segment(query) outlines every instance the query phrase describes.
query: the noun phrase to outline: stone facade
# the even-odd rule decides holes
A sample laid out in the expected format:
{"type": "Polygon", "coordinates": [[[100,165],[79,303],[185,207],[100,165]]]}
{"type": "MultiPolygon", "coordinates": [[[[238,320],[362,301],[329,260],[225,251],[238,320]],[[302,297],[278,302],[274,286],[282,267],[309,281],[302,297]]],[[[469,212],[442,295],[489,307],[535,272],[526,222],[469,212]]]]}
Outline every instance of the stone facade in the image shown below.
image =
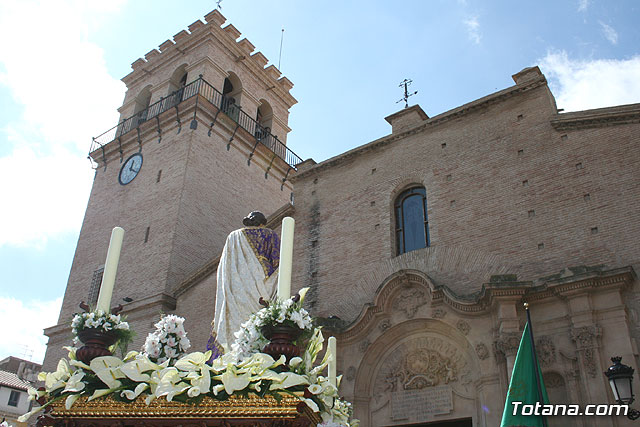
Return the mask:
{"type": "MultiPolygon", "coordinates": [[[[292,171],[249,133],[238,132],[232,119],[190,99],[140,126],[140,137],[134,130],[91,154],[98,165],[58,325],[46,330],[51,338],[44,369],[52,369],[68,336],[67,321],[87,294],[93,272],[104,262],[110,229],[117,224],[127,229],[113,300],[134,299],[124,307],[139,335],[134,347],[139,345],[162,309],[187,317],[187,328],[196,348],[204,348],[213,314],[217,260],[226,235],[251,209],[262,209],[275,227],[286,214],[296,218],[293,287],[309,286],[308,307],[338,339],[338,369],[343,375],[341,393],[355,403],[356,416],[368,427],[460,420],[479,426],[499,425],[510,375],[526,318],[522,303],[529,301],[544,379],[553,403],[613,403],[603,372],[610,364],[609,356],[620,355],[626,363],[637,366],[637,339],[640,335],[640,295],[635,271],[640,267],[640,201],[639,104],[560,114],[544,77],[536,66],[513,75],[515,85],[430,119],[417,105],[388,116],[391,134],[318,164],[308,159],[292,171]],[[396,254],[394,202],[401,192],[417,184],[426,190],[430,247],[396,254]],[[127,186],[117,184],[120,160],[141,149],[144,156],[143,173],[127,186]],[[288,203],[292,190],[296,208],[288,203]],[[195,118],[196,130],[188,125],[195,118]]],[[[151,104],[172,88],[174,72],[182,66],[191,81],[201,75],[221,92],[225,76],[243,81],[238,100],[253,118],[262,99],[273,108],[273,131],[285,142],[288,110],[295,101],[288,93],[291,85],[252,48],[232,26],[221,28],[224,18],[215,11],[176,36],[133,64],[134,71],[123,79],[129,88],[121,111],[123,119],[135,113],[140,93],[150,86],[151,104]]],[[[611,426],[629,423],[624,417],[551,418],[550,426],[611,426]]]]}

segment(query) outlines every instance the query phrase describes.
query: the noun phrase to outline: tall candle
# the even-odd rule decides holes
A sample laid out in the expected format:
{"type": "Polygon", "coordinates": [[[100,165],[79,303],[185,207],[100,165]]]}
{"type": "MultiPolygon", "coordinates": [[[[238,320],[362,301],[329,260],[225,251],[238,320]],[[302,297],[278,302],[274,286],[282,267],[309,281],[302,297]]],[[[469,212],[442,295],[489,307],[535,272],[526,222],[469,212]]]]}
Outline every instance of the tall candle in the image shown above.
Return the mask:
{"type": "Polygon", "coordinates": [[[329,380],[332,385],[337,387],[336,381],[337,371],[337,343],[336,338],[332,336],[328,340],[328,351],[331,357],[331,358],[328,364],[328,372],[329,380]]]}
{"type": "Polygon", "coordinates": [[[118,265],[119,258],[123,240],[124,230],[120,227],[114,227],[112,231],[111,237],[106,259],[101,286],[97,302],[97,308],[106,312],[110,312],[110,308],[112,296],[118,265]]]}
{"type": "Polygon", "coordinates": [[[293,242],[295,222],[293,218],[289,217],[285,217],[282,222],[280,255],[278,279],[277,291],[277,295],[280,300],[285,300],[290,298],[291,288],[292,261],[293,249],[293,242]]]}

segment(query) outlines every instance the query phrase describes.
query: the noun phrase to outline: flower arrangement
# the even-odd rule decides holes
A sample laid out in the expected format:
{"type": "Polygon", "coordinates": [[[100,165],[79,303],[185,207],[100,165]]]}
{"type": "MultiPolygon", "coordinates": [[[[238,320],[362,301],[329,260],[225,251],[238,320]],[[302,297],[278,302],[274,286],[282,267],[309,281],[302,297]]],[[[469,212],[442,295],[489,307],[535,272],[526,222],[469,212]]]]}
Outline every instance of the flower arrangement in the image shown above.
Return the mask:
{"type": "Polygon", "coordinates": [[[134,332],[130,330],[129,325],[120,315],[116,315],[100,310],[95,310],[87,312],[75,314],[71,323],[72,332],[74,336],[73,342],[76,346],[80,341],[79,335],[83,331],[93,329],[106,333],[112,334],[116,338],[116,342],[113,348],[119,348],[123,354],[126,353],[127,346],[134,336],[134,332]]]}
{"type": "MultiPolygon", "coordinates": [[[[332,381],[322,374],[332,358],[327,351],[319,365],[314,365],[323,348],[324,338],[320,329],[312,327],[312,319],[302,307],[306,290],[302,290],[299,298],[274,301],[251,317],[236,334],[235,350],[221,356],[208,364],[212,351],[183,354],[190,346],[183,324],[184,319],[174,315],[163,316],[155,325],[156,331],[148,335],[142,353],[131,351],[122,359],[112,356],[97,356],[88,364],[76,359],[76,347],[65,347],[69,352],[68,359],[61,359],[55,372],[40,374],[38,379],[45,382],[45,391],[30,392],[30,400],[44,398],[45,404],[20,417],[19,421],[24,422],[33,414],[64,398],[66,408],[70,409],[80,396],[88,396],[88,401],[109,395],[126,402],[142,398],[147,405],[158,398],[196,404],[203,395],[225,400],[235,393],[242,395],[253,393],[261,397],[268,396],[295,395],[312,410],[320,414],[323,427],[358,427],[358,420],[351,420],[352,412],[351,404],[341,399],[338,394],[341,376],[332,381]],[[294,357],[289,360],[288,370],[282,369],[286,362],[284,354],[276,361],[272,356],[260,352],[261,344],[267,342],[261,332],[263,327],[283,324],[303,330],[305,349],[301,357],[294,357]]],[[[128,325],[117,316],[96,312],[82,314],[73,324],[75,334],[85,328],[101,328],[107,331],[128,331],[128,325]]]]}
{"type": "Polygon", "coordinates": [[[189,339],[183,325],[185,319],[175,315],[165,315],[154,325],[156,330],[148,335],[142,349],[144,354],[154,363],[163,363],[169,360],[169,365],[173,366],[178,358],[184,354],[191,346],[189,339]]]}
{"type": "Polygon", "coordinates": [[[285,300],[276,299],[268,302],[268,306],[251,315],[247,321],[242,324],[240,329],[234,334],[236,339],[231,346],[231,351],[236,355],[239,360],[250,356],[261,351],[264,346],[269,342],[264,336],[263,332],[263,328],[281,325],[289,326],[295,328],[299,328],[302,332],[297,341],[297,345],[302,343],[313,333],[313,322],[308,312],[302,307],[305,296],[309,288],[303,288],[296,297],[285,300]]]}

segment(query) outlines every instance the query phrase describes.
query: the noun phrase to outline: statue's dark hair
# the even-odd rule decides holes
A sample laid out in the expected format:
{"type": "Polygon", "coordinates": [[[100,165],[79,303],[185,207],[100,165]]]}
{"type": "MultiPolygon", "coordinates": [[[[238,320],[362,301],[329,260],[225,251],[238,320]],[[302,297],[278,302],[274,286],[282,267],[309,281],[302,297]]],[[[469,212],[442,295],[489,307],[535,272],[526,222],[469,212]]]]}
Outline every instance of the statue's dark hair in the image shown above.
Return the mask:
{"type": "Polygon", "coordinates": [[[261,212],[257,211],[253,211],[247,215],[243,220],[243,225],[248,226],[261,226],[266,225],[267,221],[265,215],[261,212]]]}

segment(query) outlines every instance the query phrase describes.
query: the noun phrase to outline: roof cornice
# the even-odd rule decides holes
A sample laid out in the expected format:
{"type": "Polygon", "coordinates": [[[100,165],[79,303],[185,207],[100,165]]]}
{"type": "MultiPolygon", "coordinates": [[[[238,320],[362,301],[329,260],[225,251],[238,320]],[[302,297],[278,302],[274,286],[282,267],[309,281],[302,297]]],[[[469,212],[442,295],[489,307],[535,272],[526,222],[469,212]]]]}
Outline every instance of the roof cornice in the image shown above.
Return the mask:
{"type": "Polygon", "coordinates": [[[529,80],[525,83],[512,86],[433,117],[405,131],[383,137],[317,164],[309,169],[299,173],[290,181],[294,182],[347,161],[356,156],[395,142],[416,134],[424,132],[434,127],[485,108],[510,98],[516,95],[533,90],[541,86],[546,86],[547,82],[545,76],[541,76],[537,78],[529,80]]]}

